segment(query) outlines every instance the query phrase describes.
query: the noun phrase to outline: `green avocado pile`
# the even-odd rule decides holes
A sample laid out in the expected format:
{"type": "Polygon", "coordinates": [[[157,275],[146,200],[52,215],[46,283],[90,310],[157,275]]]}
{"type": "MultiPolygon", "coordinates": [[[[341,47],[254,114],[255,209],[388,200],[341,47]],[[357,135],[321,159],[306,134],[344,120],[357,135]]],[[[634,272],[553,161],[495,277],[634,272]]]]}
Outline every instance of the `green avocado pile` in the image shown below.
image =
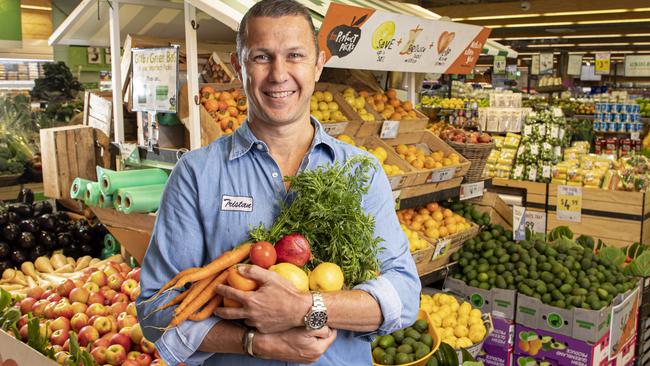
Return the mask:
{"type": "Polygon", "coordinates": [[[455,213],[463,217],[467,220],[475,223],[480,226],[484,226],[490,224],[490,216],[488,212],[482,213],[477,210],[476,206],[471,203],[467,202],[445,202],[441,204],[443,207],[451,209],[455,213]]]}
{"type": "Polygon", "coordinates": [[[390,334],[379,337],[374,340],[371,345],[373,359],[375,363],[385,365],[396,365],[409,363],[421,359],[430,353],[433,342],[431,335],[427,333],[428,329],[428,325],[426,320],[417,320],[414,324],[404,329],[396,331],[390,334]]]}
{"type": "Polygon", "coordinates": [[[532,238],[515,243],[512,239],[512,232],[505,230],[500,225],[491,225],[476,237],[465,242],[460,250],[452,255],[452,260],[458,261],[460,270],[451,276],[471,286],[487,290],[494,288],[514,290],[528,296],[534,297],[549,305],[567,309],[578,308],[598,310],[611,304],[613,298],[635,287],[637,283],[636,278],[626,276],[619,266],[595,254],[588,249],[564,237],[549,243],[540,238],[532,238]]]}

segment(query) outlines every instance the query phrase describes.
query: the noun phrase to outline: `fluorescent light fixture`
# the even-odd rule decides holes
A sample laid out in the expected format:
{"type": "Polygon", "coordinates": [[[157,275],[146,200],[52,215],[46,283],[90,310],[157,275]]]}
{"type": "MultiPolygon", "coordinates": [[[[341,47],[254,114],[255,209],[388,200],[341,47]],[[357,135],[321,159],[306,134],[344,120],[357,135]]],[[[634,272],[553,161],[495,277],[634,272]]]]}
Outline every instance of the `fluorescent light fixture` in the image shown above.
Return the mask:
{"type": "Polygon", "coordinates": [[[526,47],[533,48],[543,48],[562,47],[574,47],[577,45],[575,44],[540,44],[538,45],[529,45],[526,47]]]}
{"type": "Polygon", "coordinates": [[[505,19],[523,18],[538,17],[542,15],[538,13],[532,13],[530,14],[519,14],[505,15],[483,16],[472,17],[462,18],[453,18],[452,21],[467,21],[482,20],[505,19]]]}
{"type": "Polygon", "coordinates": [[[590,38],[606,38],[621,37],[624,35],[622,34],[602,34],[600,35],[573,35],[561,36],[558,38],[567,39],[571,39],[590,38]]]}
{"type": "Polygon", "coordinates": [[[22,5],[19,7],[23,9],[38,10],[47,11],[51,11],[52,9],[53,8],[44,6],[26,5],[22,5]]]}
{"type": "Polygon", "coordinates": [[[587,53],[588,52],[568,52],[568,54],[573,55],[583,55],[587,53]]]}
{"type": "Polygon", "coordinates": [[[630,44],[632,45],[650,45],[650,42],[634,42],[632,43],[630,44]]]}
{"type": "Polygon", "coordinates": [[[622,13],[629,12],[631,9],[609,9],[605,10],[599,10],[579,11],[561,12],[557,12],[543,13],[542,16],[559,16],[580,15],[584,15],[605,14],[622,13]]]}
{"type": "Polygon", "coordinates": [[[510,37],[499,39],[502,40],[519,40],[538,39],[554,39],[561,38],[563,37],[551,36],[536,36],[532,37],[510,37]]]}
{"type": "Polygon", "coordinates": [[[650,33],[633,33],[631,34],[626,34],[623,36],[630,37],[643,37],[650,36],[650,33]]]}
{"type": "Polygon", "coordinates": [[[635,8],[631,10],[634,12],[643,12],[650,11],[650,8],[635,8]]]}
{"type": "Polygon", "coordinates": [[[576,22],[551,22],[549,23],[531,23],[513,24],[509,24],[503,25],[503,27],[507,28],[511,28],[532,27],[552,26],[571,25],[576,24],[576,22]]]}
{"type": "Polygon", "coordinates": [[[596,24],[604,24],[625,23],[629,23],[646,22],[650,21],[650,18],[642,18],[638,19],[615,19],[601,20],[579,21],[573,23],[576,24],[581,25],[596,24]]]}
{"type": "Polygon", "coordinates": [[[582,47],[601,46],[622,46],[631,45],[631,43],[619,42],[617,43],[581,43],[577,44],[578,47],[582,47]]]}

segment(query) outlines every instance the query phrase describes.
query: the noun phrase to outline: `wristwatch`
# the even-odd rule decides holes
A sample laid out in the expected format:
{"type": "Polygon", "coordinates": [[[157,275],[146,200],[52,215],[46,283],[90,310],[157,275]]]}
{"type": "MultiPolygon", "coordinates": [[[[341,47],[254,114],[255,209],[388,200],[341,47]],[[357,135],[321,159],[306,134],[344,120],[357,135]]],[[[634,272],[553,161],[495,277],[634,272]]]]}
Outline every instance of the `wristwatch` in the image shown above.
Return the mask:
{"type": "Polygon", "coordinates": [[[308,330],[316,330],[320,329],[326,325],[328,319],[327,310],[321,293],[317,292],[312,292],[312,306],[309,312],[305,315],[304,320],[305,325],[308,330]]]}

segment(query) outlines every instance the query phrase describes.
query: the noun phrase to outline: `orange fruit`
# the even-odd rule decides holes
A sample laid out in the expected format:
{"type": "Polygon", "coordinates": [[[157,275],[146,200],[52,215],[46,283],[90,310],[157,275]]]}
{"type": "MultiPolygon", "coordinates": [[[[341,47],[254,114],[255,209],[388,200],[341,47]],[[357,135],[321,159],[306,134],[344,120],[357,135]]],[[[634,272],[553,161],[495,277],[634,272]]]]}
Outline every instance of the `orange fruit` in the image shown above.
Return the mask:
{"type": "Polygon", "coordinates": [[[442,212],[438,210],[439,211],[435,211],[432,216],[435,221],[440,222],[444,219],[444,216],[442,212]]]}
{"type": "Polygon", "coordinates": [[[447,227],[443,226],[442,226],[438,229],[440,237],[445,237],[449,234],[448,231],[447,227]]]}
{"type": "Polygon", "coordinates": [[[452,217],[454,212],[449,209],[444,209],[443,212],[443,216],[446,218],[452,217]]]}
{"type": "Polygon", "coordinates": [[[426,205],[426,208],[432,213],[437,210],[439,206],[438,205],[436,202],[431,202],[426,205]]]}
{"type": "Polygon", "coordinates": [[[258,287],[258,283],[255,281],[244,276],[240,274],[236,267],[231,267],[228,271],[228,277],[227,281],[230,286],[237,289],[244,291],[255,291],[258,287]]]}
{"type": "Polygon", "coordinates": [[[448,224],[450,225],[446,225],[447,231],[451,234],[453,235],[454,234],[458,231],[457,226],[454,224],[448,224]]]}

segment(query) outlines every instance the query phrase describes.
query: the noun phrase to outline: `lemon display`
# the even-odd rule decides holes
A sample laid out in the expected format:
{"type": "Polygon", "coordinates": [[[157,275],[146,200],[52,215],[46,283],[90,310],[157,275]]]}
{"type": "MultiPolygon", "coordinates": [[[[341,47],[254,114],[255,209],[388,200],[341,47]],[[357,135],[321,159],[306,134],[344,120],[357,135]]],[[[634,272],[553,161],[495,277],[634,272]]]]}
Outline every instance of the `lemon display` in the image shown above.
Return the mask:
{"type": "Polygon", "coordinates": [[[428,242],[423,239],[419,236],[418,232],[408,229],[405,225],[401,225],[402,229],[406,235],[409,242],[409,248],[411,253],[420,250],[425,249],[429,246],[428,242]]]}
{"type": "Polygon", "coordinates": [[[341,110],[339,105],[334,100],[333,92],[325,91],[315,91],[310,99],[310,112],[316,119],[323,123],[327,123],[344,122],[348,120],[341,110]]]}
{"type": "Polygon", "coordinates": [[[392,21],[385,21],[378,26],[373,33],[372,38],[372,46],[374,50],[379,50],[385,47],[392,39],[394,35],[395,31],[395,23],[392,21]]]}
{"type": "Polygon", "coordinates": [[[457,299],[453,296],[441,293],[437,293],[432,295],[421,294],[420,301],[420,308],[425,311],[430,315],[432,325],[440,336],[442,342],[446,343],[455,349],[467,348],[484,340],[487,334],[487,330],[483,322],[481,312],[477,309],[473,309],[470,303],[466,302],[459,303],[457,299]]]}
{"type": "Polygon", "coordinates": [[[346,102],[352,107],[355,112],[357,112],[363,121],[375,121],[375,116],[371,113],[367,111],[366,106],[366,99],[362,96],[358,94],[354,89],[350,88],[346,88],[343,92],[343,97],[346,102]]]}
{"type": "Polygon", "coordinates": [[[392,164],[387,164],[386,161],[388,157],[388,152],[381,146],[374,148],[369,149],[363,146],[358,146],[355,142],[349,135],[342,134],[337,137],[339,140],[354,146],[356,146],[363,150],[367,151],[373,155],[378,159],[381,164],[383,169],[388,176],[401,175],[405,173],[399,166],[392,164]]]}

